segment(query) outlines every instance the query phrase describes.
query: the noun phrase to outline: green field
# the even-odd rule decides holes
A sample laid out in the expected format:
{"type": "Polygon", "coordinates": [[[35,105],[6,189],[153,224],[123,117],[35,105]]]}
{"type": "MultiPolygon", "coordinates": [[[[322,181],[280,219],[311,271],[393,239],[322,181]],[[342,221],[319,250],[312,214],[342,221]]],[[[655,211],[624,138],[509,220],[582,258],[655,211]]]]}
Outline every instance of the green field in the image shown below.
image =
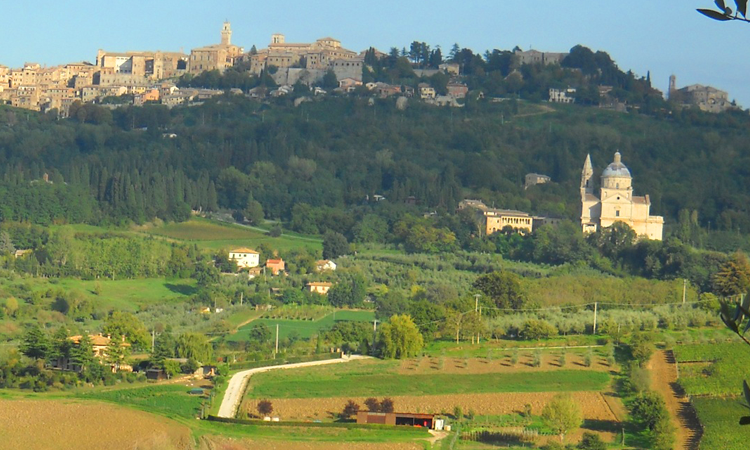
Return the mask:
{"type": "Polygon", "coordinates": [[[740,395],[742,388],[742,381],[747,375],[747,369],[750,365],[750,349],[745,343],[729,343],[682,345],[675,347],[674,351],[676,359],[679,365],[680,377],[680,383],[689,395],[709,395],[713,396],[740,395]]]}
{"type": "Polygon", "coordinates": [[[750,430],[745,426],[739,426],[739,418],[750,415],[750,409],[741,405],[739,399],[720,399],[696,398],[691,401],[695,407],[704,430],[700,445],[701,449],[711,450],[715,449],[732,450],[746,450],[750,445],[750,430]]]}
{"type": "Polygon", "coordinates": [[[285,250],[303,247],[316,251],[322,249],[322,240],[311,237],[306,237],[294,234],[284,234],[278,238],[270,237],[261,228],[254,228],[214,221],[201,218],[194,218],[188,221],[179,223],[171,223],[163,226],[144,229],[144,233],[168,238],[180,241],[195,243],[204,248],[213,250],[226,249],[231,247],[242,246],[256,247],[262,243],[266,243],[275,249],[285,250]]]}
{"type": "Polygon", "coordinates": [[[195,293],[195,281],[191,279],[167,279],[161,278],[112,280],[107,279],[93,280],[82,280],[70,278],[57,279],[37,278],[24,278],[12,281],[0,280],[0,287],[6,287],[10,289],[22,289],[27,291],[42,292],[49,290],[61,289],[78,293],[81,297],[91,301],[96,305],[100,307],[129,311],[138,311],[140,304],[178,302],[195,293]]]}
{"type": "Polygon", "coordinates": [[[252,376],[247,394],[253,398],[317,398],[351,396],[382,396],[460,394],[476,393],[597,391],[605,389],[611,377],[605,372],[563,370],[551,372],[466,374],[448,374],[442,373],[409,375],[395,374],[399,362],[361,361],[338,366],[314,367],[289,371],[263,373],[252,376]]]}
{"type": "Polygon", "coordinates": [[[120,389],[110,389],[79,393],[78,398],[100,400],[117,404],[132,406],[145,411],[159,414],[174,418],[183,418],[192,419],[199,415],[201,404],[204,400],[201,396],[187,394],[190,388],[177,384],[162,384],[120,389]]]}
{"type": "Polygon", "coordinates": [[[313,321],[299,320],[267,319],[257,319],[239,329],[238,332],[228,337],[227,341],[239,342],[248,340],[250,331],[255,327],[264,324],[275,332],[275,328],[278,323],[279,327],[279,338],[283,339],[293,335],[306,339],[318,334],[323,330],[331,329],[335,322],[344,321],[354,321],[371,322],[374,318],[374,311],[363,311],[341,310],[334,313],[329,314],[318,320],[313,321]]]}

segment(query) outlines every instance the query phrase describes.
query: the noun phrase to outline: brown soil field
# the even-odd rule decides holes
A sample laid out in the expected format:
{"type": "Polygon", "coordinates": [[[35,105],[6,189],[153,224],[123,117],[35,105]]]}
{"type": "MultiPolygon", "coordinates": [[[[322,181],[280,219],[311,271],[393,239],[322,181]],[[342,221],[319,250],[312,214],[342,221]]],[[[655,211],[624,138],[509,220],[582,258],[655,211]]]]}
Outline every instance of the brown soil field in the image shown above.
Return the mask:
{"type": "MultiPolygon", "coordinates": [[[[526,403],[531,405],[533,414],[539,415],[546,404],[557,393],[551,392],[543,393],[504,393],[416,396],[396,396],[392,397],[396,411],[432,413],[451,413],[455,406],[460,406],[465,413],[472,409],[477,415],[500,415],[522,411],[526,403]]],[[[274,410],[273,416],[278,416],[283,420],[329,420],[342,411],[347,401],[352,400],[363,406],[365,398],[336,397],[334,398],[299,399],[271,399],[274,410]]],[[[603,429],[619,429],[620,420],[617,410],[625,411],[619,398],[609,396],[605,400],[605,394],[597,392],[576,392],[571,394],[582,409],[584,418],[598,424],[596,431],[602,434],[603,440],[614,441],[615,433],[601,431],[603,429]]],[[[257,410],[257,400],[248,399],[242,404],[243,412],[255,414],[257,410]]]]}
{"type": "Polygon", "coordinates": [[[546,351],[541,354],[541,367],[533,367],[533,353],[526,351],[519,351],[518,362],[514,365],[511,361],[510,352],[499,352],[490,360],[483,358],[429,357],[418,359],[412,359],[402,360],[397,373],[408,375],[438,373],[459,373],[463,374],[532,372],[541,370],[550,371],[563,369],[568,370],[582,370],[611,371],[616,369],[608,365],[605,358],[600,356],[593,356],[591,368],[584,365],[585,354],[578,354],[566,353],[564,366],[559,364],[559,352],[551,351],[546,351]]]}
{"type": "Polygon", "coordinates": [[[259,449],[268,450],[376,450],[420,450],[424,448],[422,444],[416,443],[368,443],[346,442],[303,442],[264,440],[242,439],[232,439],[213,436],[201,439],[199,450],[255,450],[259,449]]]}
{"type": "MultiPolygon", "coordinates": [[[[552,392],[540,393],[502,393],[400,396],[391,397],[397,411],[433,413],[451,413],[455,406],[460,406],[466,413],[472,408],[478,415],[497,415],[523,411],[525,404],[531,404],[533,414],[540,414],[545,404],[558,393],[552,392]]],[[[331,418],[342,411],[347,401],[353,400],[363,406],[365,397],[335,397],[331,398],[297,399],[271,399],[275,415],[287,420],[317,420],[331,418]]],[[[618,420],[600,392],[573,392],[572,396],[582,407],[585,419],[600,420],[618,420]]],[[[257,400],[247,398],[243,404],[244,411],[256,414],[257,400]]]]}
{"type": "Polygon", "coordinates": [[[107,404],[86,402],[78,402],[71,400],[27,400],[0,400],[0,450],[32,449],[37,450],[51,449],[58,450],[97,450],[101,449],[116,450],[187,450],[193,448],[189,428],[168,419],[142,412],[107,404]]]}

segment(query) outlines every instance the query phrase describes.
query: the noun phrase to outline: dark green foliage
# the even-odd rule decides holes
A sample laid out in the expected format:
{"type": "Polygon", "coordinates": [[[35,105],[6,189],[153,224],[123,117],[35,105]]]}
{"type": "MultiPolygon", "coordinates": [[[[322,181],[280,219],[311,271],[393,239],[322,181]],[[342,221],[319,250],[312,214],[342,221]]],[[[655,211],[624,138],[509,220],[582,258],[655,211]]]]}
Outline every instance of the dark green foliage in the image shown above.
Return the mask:
{"type": "Polygon", "coordinates": [[[576,448],[582,450],[606,450],[607,446],[601,439],[599,435],[594,433],[588,432],[584,432],[581,440],[576,448]]]}
{"type": "Polygon", "coordinates": [[[323,235],[323,259],[334,259],[343,255],[349,254],[351,250],[349,243],[344,235],[338,232],[329,230],[323,235]]]}
{"type": "MultiPolygon", "coordinates": [[[[481,298],[482,303],[501,310],[506,309],[522,309],[527,301],[525,292],[521,285],[518,275],[505,271],[497,271],[486,275],[481,276],[474,282],[473,287],[483,294],[481,298]]],[[[487,311],[490,315],[497,314],[493,308],[487,311]]]]}
{"type": "Polygon", "coordinates": [[[46,359],[50,353],[50,342],[48,337],[44,331],[37,325],[33,325],[25,334],[21,346],[21,352],[30,358],[37,359],[46,359]]]}
{"type": "Polygon", "coordinates": [[[631,406],[631,412],[634,418],[644,424],[648,429],[653,430],[663,418],[669,419],[669,415],[663,398],[657,393],[652,391],[639,394],[633,402],[631,406]]]}

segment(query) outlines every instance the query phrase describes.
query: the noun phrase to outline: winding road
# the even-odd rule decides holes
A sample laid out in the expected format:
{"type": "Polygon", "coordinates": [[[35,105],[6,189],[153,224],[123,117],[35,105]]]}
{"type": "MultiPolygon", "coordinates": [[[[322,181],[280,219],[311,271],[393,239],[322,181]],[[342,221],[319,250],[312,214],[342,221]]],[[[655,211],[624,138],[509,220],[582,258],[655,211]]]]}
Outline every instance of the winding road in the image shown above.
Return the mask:
{"type": "Polygon", "coordinates": [[[218,413],[218,417],[229,418],[235,418],[246,389],[248,381],[253,374],[282,369],[289,369],[332,364],[343,363],[355,360],[368,359],[371,357],[358,355],[352,355],[350,356],[345,356],[339,359],[333,359],[289,364],[263,367],[245,370],[234,374],[230,380],[226,390],[218,413]]]}

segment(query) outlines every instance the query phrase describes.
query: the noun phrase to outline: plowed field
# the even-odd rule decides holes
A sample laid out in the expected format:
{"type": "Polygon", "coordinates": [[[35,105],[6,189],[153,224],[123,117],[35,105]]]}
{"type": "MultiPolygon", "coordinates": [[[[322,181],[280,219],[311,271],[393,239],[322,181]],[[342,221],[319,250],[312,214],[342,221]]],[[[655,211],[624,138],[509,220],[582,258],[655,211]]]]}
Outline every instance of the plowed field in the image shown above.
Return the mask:
{"type": "MultiPolygon", "coordinates": [[[[540,414],[544,406],[556,393],[551,391],[541,393],[506,393],[412,396],[397,396],[391,397],[394,401],[396,411],[402,411],[431,413],[452,412],[455,406],[460,406],[465,413],[471,410],[480,415],[501,415],[523,410],[524,405],[531,404],[533,414],[540,414]]],[[[344,406],[350,399],[363,405],[365,398],[334,397],[333,398],[297,399],[271,399],[274,410],[273,415],[278,416],[285,420],[314,420],[330,418],[341,412],[344,406]]],[[[585,419],[601,421],[618,421],[599,392],[574,392],[570,394],[582,408],[585,419]]],[[[257,400],[247,399],[243,406],[245,412],[257,413],[257,400]]]]}
{"type": "Polygon", "coordinates": [[[32,449],[37,450],[97,450],[101,449],[116,450],[187,450],[192,449],[189,429],[170,420],[143,412],[106,404],[57,400],[0,400],[0,450],[32,449]]]}

